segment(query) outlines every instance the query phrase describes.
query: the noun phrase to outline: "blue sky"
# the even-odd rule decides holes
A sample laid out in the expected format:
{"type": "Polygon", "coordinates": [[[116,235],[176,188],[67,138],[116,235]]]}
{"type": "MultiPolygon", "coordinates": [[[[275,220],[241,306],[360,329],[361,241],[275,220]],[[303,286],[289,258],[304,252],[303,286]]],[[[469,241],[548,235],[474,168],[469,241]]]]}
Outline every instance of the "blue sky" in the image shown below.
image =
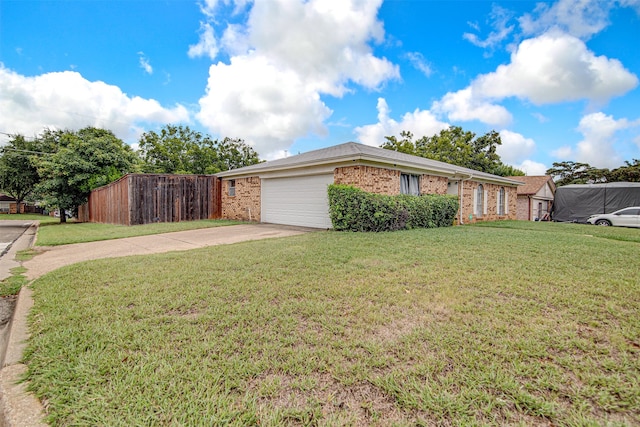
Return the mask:
{"type": "Polygon", "coordinates": [[[453,124],[481,135],[493,129],[500,132],[503,144],[498,151],[504,162],[525,170],[530,175],[541,174],[556,161],[582,161],[594,166],[613,168],[640,157],[640,57],[636,48],[640,35],[640,0],[560,0],[555,2],[432,0],[108,0],[1,0],[0,5],[0,132],[32,136],[47,128],[77,129],[91,125],[110,129],[134,147],[141,133],[170,123],[187,125],[217,138],[238,137],[252,145],[265,160],[350,141],[379,146],[386,136],[409,130],[417,137],[432,135],[453,124]]]}

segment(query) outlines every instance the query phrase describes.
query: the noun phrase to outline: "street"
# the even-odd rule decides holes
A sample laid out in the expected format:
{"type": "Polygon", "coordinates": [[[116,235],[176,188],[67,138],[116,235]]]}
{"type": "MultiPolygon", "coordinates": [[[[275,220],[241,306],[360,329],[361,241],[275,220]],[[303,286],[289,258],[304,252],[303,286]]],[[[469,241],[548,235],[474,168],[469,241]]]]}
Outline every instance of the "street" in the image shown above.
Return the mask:
{"type": "Polygon", "coordinates": [[[0,257],[4,255],[8,247],[19,237],[23,234],[32,223],[31,221],[2,220],[0,220],[0,257]]]}

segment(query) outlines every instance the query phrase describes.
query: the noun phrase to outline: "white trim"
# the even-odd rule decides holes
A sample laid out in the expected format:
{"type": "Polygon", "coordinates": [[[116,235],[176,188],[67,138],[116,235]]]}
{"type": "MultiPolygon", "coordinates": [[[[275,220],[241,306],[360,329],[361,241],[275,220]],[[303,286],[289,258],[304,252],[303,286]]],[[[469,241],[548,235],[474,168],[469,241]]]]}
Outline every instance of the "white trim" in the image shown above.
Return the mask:
{"type": "Polygon", "coordinates": [[[483,199],[483,214],[486,215],[487,213],[488,197],[488,190],[484,190],[483,199]]]}
{"type": "Polygon", "coordinates": [[[477,207],[478,203],[477,202],[477,198],[478,192],[476,188],[473,192],[473,214],[476,218],[478,216],[477,207]]]}
{"type": "Polygon", "coordinates": [[[508,215],[509,213],[508,193],[505,187],[505,201],[504,199],[505,205],[505,215],[508,215]]]}

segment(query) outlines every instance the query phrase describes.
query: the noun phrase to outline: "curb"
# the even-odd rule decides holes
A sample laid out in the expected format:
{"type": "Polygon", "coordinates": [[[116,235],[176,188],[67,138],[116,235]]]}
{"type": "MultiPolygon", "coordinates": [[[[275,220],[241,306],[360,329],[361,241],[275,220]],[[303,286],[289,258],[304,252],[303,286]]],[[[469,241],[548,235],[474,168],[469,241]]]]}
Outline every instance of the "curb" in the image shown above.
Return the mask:
{"type": "MultiPolygon", "coordinates": [[[[23,287],[19,292],[14,312],[7,331],[6,348],[0,348],[0,358],[3,362],[0,372],[0,427],[30,427],[47,426],[43,421],[44,410],[41,403],[34,395],[26,390],[26,385],[22,380],[27,370],[26,364],[20,364],[28,336],[27,315],[33,303],[31,288],[23,287]]],[[[29,227],[13,244],[3,259],[3,270],[7,271],[21,264],[15,260],[16,252],[28,249],[34,244],[38,223],[36,222],[29,227]]]]}

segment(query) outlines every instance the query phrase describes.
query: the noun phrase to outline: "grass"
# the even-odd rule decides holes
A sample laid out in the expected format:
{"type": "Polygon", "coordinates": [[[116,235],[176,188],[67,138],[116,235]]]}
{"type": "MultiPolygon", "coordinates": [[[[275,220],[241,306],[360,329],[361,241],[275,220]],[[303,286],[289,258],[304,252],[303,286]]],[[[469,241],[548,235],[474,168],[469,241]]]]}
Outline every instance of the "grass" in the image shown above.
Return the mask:
{"type": "Polygon", "coordinates": [[[640,283],[639,230],[608,231],[584,226],[582,233],[572,224],[512,224],[508,227],[472,226],[375,234],[325,232],[159,255],[104,260],[65,267],[34,282],[35,304],[30,317],[32,335],[25,358],[30,389],[46,403],[48,421],[54,425],[262,425],[504,425],[623,426],[640,424],[640,283]]]}
{"type": "MultiPolygon", "coordinates": [[[[11,276],[10,276],[0,281],[0,297],[4,297],[17,295],[22,287],[28,283],[28,281],[24,273],[26,273],[27,269],[21,266],[10,269],[11,276]]],[[[16,252],[15,261],[25,261],[30,259],[38,253],[31,249],[16,252]]]]}
{"type": "Polygon", "coordinates": [[[239,224],[241,222],[226,220],[201,220],[167,223],[160,223],[130,226],[126,226],[107,224],[70,222],[64,223],[52,223],[40,224],[36,246],[52,246],[123,238],[172,232],[239,224]]]}

